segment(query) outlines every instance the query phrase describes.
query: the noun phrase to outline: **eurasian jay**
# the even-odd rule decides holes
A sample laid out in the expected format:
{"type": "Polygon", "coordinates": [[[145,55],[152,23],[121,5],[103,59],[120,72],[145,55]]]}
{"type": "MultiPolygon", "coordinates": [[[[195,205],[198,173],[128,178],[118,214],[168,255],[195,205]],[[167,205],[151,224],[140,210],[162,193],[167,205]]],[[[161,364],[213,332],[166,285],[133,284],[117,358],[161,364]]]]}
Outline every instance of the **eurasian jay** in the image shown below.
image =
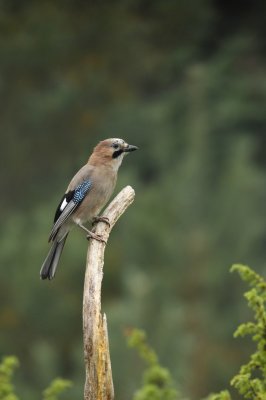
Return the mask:
{"type": "Polygon", "coordinates": [[[56,269],[66,240],[69,232],[73,226],[77,225],[87,233],[87,239],[92,238],[103,241],[101,237],[87,229],[84,225],[87,221],[99,221],[103,220],[108,223],[105,218],[97,217],[99,213],[109,200],[113,192],[116,183],[118,170],[125,155],[133,151],[139,149],[135,146],[127,144],[124,140],[116,138],[111,138],[100,142],[95,148],[88,161],[76,174],[72,179],[57,208],[54,219],[54,224],[50,233],[49,242],[52,241],[52,246],[41,268],[40,275],[42,279],[52,279],[55,275],[56,269]]]}

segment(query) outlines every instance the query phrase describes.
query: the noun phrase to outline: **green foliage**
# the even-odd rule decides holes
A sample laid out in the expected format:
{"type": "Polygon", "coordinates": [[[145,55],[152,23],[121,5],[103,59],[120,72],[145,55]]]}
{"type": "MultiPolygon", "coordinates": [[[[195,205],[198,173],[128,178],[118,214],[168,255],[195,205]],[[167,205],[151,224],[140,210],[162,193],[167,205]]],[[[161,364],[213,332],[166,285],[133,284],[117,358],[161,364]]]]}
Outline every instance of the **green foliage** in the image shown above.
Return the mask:
{"type": "Polygon", "coordinates": [[[156,353],[153,348],[150,347],[147,342],[147,337],[146,333],[142,330],[138,329],[134,329],[128,332],[128,343],[129,347],[136,348],[138,351],[138,353],[142,359],[146,361],[149,366],[159,365],[158,364],[158,358],[156,353]]]}
{"type": "Polygon", "coordinates": [[[13,356],[3,357],[1,364],[0,365],[0,400],[18,400],[18,398],[15,394],[14,391],[14,387],[11,381],[12,381],[14,370],[18,367],[19,363],[16,357],[13,356]]]}
{"type": "MultiPolygon", "coordinates": [[[[14,390],[14,386],[12,382],[13,375],[15,368],[19,366],[19,363],[17,358],[13,356],[7,356],[9,357],[4,357],[0,365],[0,400],[19,400],[17,396],[15,395],[14,390]]],[[[70,381],[58,378],[51,382],[48,388],[44,390],[43,395],[43,400],[57,400],[59,395],[67,389],[73,385],[70,381]]]]}
{"type": "Polygon", "coordinates": [[[223,391],[217,394],[212,394],[208,396],[205,400],[231,400],[231,396],[229,392],[227,391],[223,391]]]}
{"type": "MultiPolygon", "coordinates": [[[[265,306],[266,300],[266,283],[262,276],[258,274],[249,267],[244,265],[236,264],[231,267],[231,272],[238,272],[242,280],[247,282],[251,288],[251,289],[244,293],[244,295],[254,315],[254,321],[241,324],[234,333],[234,337],[242,337],[246,335],[251,335],[253,340],[256,344],[256,351],[250,356],[250,360],[245,364],[241,366],[239,373],[232,378],[231,384],[239,393],[244,399],[261,400],[266,400],[266,310],[265,306]]],[[[231,398],[229,391],[224,391],[219,394],[210,395],[207,400],[230,400],[231,398]]]]}
{"type": "MultiPolygon", "coordinates": [[[[254,321],[241,324],[234,333],[235,338],[247,335],[251,335],[253,340],[256,344],[256,351],[250,356],[250,360],[245,364],[241,366],[239,373],[232,378],[231,384],[239,393],[244,399],[261,400],[266,400],[266,309],[265,305],[266,301],[266,282],[263,277],[247,266],[239,264],[234,264],[231,269],[231,272],[238,272],[242,280],[247,282],[251,288],[244,295],[254,315],[254,321]]],[[[227,391],[220,392],[222,393],[210,395],[206,400],[231,400],[231,394],[227,391]]]]}
{"type": "Polygon", "coordinates": [[[54,379],[48,388],[44,390],[43,395],[43,400],[57,400],[58,396],[66,390],[72,386],[72,384],[69,380],[65,380],[60,378],[54,379]]]}
{"type": "Polygon", "coordinates": [[[256,344],[256,350],[251,356],[249,362],[241,367],[239,373],[232,379],[231,383],[245,399],[264,400],[266,399],[266,310],[265,306],[266,300],[266,283],[264,279],[247,266],[241,265],[233,265],[231,271],[237,271],[243,280],[247,281],[252,288],[243,295],[248,300],[248,305],[254,313],[254,322],[249,322],[241,324],[236,331],[234,335],[236,337],[248,335],[252,335],[252,339],[256,344]]]}
{"type": "Polygon", "coordinates": [[[133,329],[128,333],[128,345],[133,348],[137,349],[139,356],[147,363],[147,367],[144,372],[143,377],[143,385],[134,395],[133,400],[176,400],[180,398],[179,394],[174,384],[169,370],[161,366],[155,352],[148,344],[146,334],[143,330],[133,329]]]}
{"type": "MultiPolygon", "coordinates": [[[[262,276],[258,274],[250,268],[243,265],[237,264],[232,266],[231,272],[237,271],[242,279],[247,282],[252,288],[243,295],[248,300],[248,305],[254,313],[254,322],[249,322],[241,324],[235,332],[234,337],[242,337],[250,334],[257,347],[255,352],[250,357],[250,361],[241,367],[239,373],[231,379],[231,384],[239,393],[244,399],[259,400],[266,400],[266,310],[265,306],[266,300],[266,283],[262,276]]],[[[160,366],[156,353],[147,343],[146,335],[144,331],[135,329],[129,332],[128,345],[131,347],[136,348],[141,358],[145,360],[148,365],[143,375],[143,387],[135,393],[133,400],[175,400],[181,397],[174,387],[170,372],[166,369],[160,366]]],[[[211,394],[204,400],[231,400],[231,394],[226,390],[216,394],[211,394]]]]}

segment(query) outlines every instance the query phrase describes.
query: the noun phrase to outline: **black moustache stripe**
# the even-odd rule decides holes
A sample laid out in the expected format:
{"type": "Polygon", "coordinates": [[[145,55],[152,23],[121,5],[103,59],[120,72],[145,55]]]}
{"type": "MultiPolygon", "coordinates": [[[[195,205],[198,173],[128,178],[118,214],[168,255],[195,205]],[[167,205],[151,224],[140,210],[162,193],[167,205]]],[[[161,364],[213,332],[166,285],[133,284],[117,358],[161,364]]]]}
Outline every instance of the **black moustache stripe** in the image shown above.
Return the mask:
{"type": "Polygon", "coordinates": [[[124,150],[120,149],[114,152],[112,157],[115,159],[116,158],[120,156],[123,152],[123,151],[124,150]]]}

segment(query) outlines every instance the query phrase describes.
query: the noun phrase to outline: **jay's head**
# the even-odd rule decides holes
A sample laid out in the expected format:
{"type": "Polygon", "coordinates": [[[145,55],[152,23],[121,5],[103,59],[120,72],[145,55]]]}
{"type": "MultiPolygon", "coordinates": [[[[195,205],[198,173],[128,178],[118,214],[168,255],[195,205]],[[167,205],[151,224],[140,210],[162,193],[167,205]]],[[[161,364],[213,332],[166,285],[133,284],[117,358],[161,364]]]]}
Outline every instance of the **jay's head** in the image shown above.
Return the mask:
{"type": "Polygon", "coordinates": [[[95,147],[93,152],[89,160],[90,163],[95,164],[110,164],[114,169],[118,169],[125,155],[138,149],[138,147],[127,143],[123,140],[118,138],[111,138],[102,141],[95,147]]]}

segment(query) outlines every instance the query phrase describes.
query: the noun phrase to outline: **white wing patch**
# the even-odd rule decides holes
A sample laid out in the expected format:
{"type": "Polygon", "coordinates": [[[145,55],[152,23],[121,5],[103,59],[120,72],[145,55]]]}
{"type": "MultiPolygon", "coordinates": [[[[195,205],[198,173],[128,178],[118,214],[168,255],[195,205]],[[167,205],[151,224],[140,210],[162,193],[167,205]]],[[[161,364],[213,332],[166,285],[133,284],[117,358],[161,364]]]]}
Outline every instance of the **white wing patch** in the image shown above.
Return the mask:
{"type": "Polygon", "coordinates": [[[66,199],[64,199],[60,207],[60,211],[63,211],[66,206],[67,206],[68,202],[67,203],[66,199]]]}

